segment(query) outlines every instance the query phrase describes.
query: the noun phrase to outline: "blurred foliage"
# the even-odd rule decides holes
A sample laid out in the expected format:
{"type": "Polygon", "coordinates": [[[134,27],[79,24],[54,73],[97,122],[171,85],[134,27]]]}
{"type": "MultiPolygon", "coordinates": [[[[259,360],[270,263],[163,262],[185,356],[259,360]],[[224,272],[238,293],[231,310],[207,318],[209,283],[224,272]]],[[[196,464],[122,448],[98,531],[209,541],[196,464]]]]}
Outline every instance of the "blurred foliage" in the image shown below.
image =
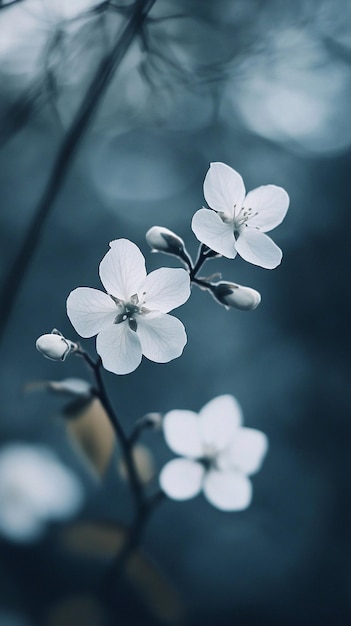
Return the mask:
{"type": "MultiPolygon", "coordinates": [[[[349,73],[350,47],[341,13],[349,14],[348,3],[338,0],[338,9],[332,10],[330,0],[302,2],[287,7],[276,0],[265,2],[258,0],[224,0],[186,3],[178,0],[165,0],[156,4],[146,25],[132,45],[112,81],[99,114],[98,129],[120,133],[145,123],[173,130],[193,130],[221,118],[235,127],[245,126],[253,132],[300,149],[319,153],[344,149],[350,145],[351,135],[344,132],[348,114],[344,104],[350,95],[351,81],[349,73]]],[[[63,130],[72,120],[102,58],[109,53],[130,11],[128,4],[87,0],[69,5],[66,1],[26,0],[2,14],[0,22],[0,56],[3,60],[1,74],[6,86],[1,105],[1,139],[8,139],[34,116],[55,120],[63,130]]]]}
{"type": "MultiPolygon", "coordinates": [[[[138,550],[128,562],[126,570],[127,576],[137,588],[144,601],[160,621],[164,624],[181,624],[183,617],[183,607],[178,594],[163,572],[138,550]]],[[[89,523],[74,524],[65,530],[62,537],[62,544],[68,549],[86,558],[91,558],[111,560],[118,556],[127,538],[128,530],[120,525],[89,523]]]]}
{"type": "Polygon", "coordinates": [[[66,428],[72,442],[81,452],[93,471],[101,478],[104,474],[110,461],[116,442],[116,437],[109,418],[106,413],[99,400],[96,398],[91,400],[76,401],[68,406],[65,411],[66,419],[66,428]]]}

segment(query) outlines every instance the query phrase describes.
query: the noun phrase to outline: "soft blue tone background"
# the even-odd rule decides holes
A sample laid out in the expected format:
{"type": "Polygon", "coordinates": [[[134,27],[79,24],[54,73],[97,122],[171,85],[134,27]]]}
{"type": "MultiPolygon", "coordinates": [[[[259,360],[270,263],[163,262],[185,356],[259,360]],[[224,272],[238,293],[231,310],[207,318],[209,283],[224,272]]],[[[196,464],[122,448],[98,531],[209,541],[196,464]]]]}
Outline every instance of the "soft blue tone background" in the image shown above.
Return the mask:
{"type": "MultiPolygon", "coordinates": [[[[261,429],[269,435],[270,449],[262,472],[253,478],[254,504],[243,513],[225,514],[211,508],[202,497],[187,503],[165,502],[150,521],[143,546],[179,589],[190,626],[294,626],[349,625],[351,617],[350,472],[350,344],[349,340],[350,194],[350,149],[351,37],[346,26],[351,8],[345,0],[282,3],[275,0],[157,1],[147,28],[149,52],[136,44],[117,72],[78,153],[49,218],[20,292],[1,349],[1,438],[48,442],[86,484],[88,501],[84,517],[126,519],[126,490],[119,486],[117,494],[111,477],[101,495],[70,447],[58,416],[61,401],[49,395],[22,393],[27,381],[85,375],[83,364],[73,358],[61,365],[43,359],[34,347],[36,337],[56,327],[73,340],[77,338],[65,314],[65,297],[76,286],[100,287],[97,269],[111,239],[125,236],[138,244],[146,257],[148,270],[177,263],[170,257],[150,254],[144,234],[154,224],[167,226],[182,236],[193,255],[198,247],[190,228],[191,216],[203,204],[202,183],[210,161],[223,161],[241,172],[248,190],[270,182],[287,188],[292,204],[285,222],[271,236],[284,251],[283,265],[271,272],[234,260],[209,261],[208,273],[220,271],[223,277],[260,290],[263,302],[255,312],[227,311],[195,287],[190,301],[175,313],[185,323],[189,342],[182,357],[165,366],[144,361],[137,371],[123,378],[105,374],[109,391],[127,429],[146,412],[185,408],[197,410],[217,394],[232,393],[241,402],[247,425],[261,429]]],[[[123,18],[112,12],[104,27],[109,34],[103,38],[95,20],[82,18],[76,31],[62,20],[67,3],[27,0],[0,11],[1,99],[0,212],[1,246],[0,278],[4,278],[34,214],[60,144],[97,62],[123,18]],[[50,42],[60,27],[65,42],[50,53],[40,42],[50,42]],[[16,103],[26,101],[25,114],[16,115],[16,103]],[[33,85],[39,86],[39,96],[31,98],[33,85]]],[[[2,603],[38,623],[41,608],[62,592],[94,584],[77,563],[69,569],[53,538],[27,551],[4,544],[0,566],[2,603]],[[38,582],[31,587],[35,570],[38,582]]],[[[137,626],[154,623],[134,601],[133,591],[127,588],[118,623],[137,626]]],[[[145,437],[160,467],[171,457],[159,433],[145,437]]]]}

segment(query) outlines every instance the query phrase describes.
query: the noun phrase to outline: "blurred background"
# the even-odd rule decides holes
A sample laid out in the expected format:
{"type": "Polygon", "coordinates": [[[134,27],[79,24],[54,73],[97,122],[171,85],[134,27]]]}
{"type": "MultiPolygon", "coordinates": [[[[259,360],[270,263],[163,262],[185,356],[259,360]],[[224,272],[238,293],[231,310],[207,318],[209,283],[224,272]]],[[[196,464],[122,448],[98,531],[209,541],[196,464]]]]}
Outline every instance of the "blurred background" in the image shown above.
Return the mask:
{"type": "MultiPolygon", "coordinates": [[[[345,0],[298,0],[293,3],[270,0],[164,0],[144,3],[146,14],[133,19],[137,7],[127,2],[87,0],[17,0],[0,2],[0,169],[1,297],[1,390],[0,453],[15,441],[48,447],[83,486],[84,505],[70,521],[49,523],[46,531],[33,543],[3,535],[0,540],[0,626],[128,625],[185,624],[191,626],[347,626],[351,622],[350,392],[349,279],[350,255],[351,57],[351,4],[345,0]],[[198,244],[190,228],[192,214],[204,204],[202,185],[210,161],[224,161],[242,174],[248,190],[269,182],[286,188],[292,201],[286,220],[271,236],[284,251],[282,266],[271,272],[241,261],[212,260],[209,271],[262,292],[262,302],[255,312],[227,311],[205,293],[194,288],[191,299],[175,313],[187,327],[188,343],[182,357],[164,366],[147,361],[126,377],[105,373],[107,388],[128,433],[144,413],[179,408],[197,410],[218,394],[231,393],[241,402],[246,425],[266,432],[271,446],[262,471],[253,478],[254,498],[249,510],[225,514],[212,508],[202,496],[185,503],[165,501],[150,519],[140,549],[117,591],[114,617],[108,616],[96,592],[108,562],[118,547],[131,512],[128,488],[121,475],[118,449],[112,452],[110,427],[97,406],[64,418],[65,397],[52,394],[41,381],[89,377],[83,363],[73,357],[63,363],[48,362],[35,349],[35,339],[55,327],[72,340],[78,339],[65,314],[66,295],[77,286],[100,287],[97,267],[111,240],[123,236],[140,245],[149,271],[161,266],[178,266],[175,258],[150,254],[144,235],[152,225],[163,225],[180,234],[193,256],[198,244]]],[[[158,471],[172,456],[159,431],[143,435],[145,472],[158,471]]],[[[86,340],[85,347],[94,355],[94,340],[86,340]]]]}

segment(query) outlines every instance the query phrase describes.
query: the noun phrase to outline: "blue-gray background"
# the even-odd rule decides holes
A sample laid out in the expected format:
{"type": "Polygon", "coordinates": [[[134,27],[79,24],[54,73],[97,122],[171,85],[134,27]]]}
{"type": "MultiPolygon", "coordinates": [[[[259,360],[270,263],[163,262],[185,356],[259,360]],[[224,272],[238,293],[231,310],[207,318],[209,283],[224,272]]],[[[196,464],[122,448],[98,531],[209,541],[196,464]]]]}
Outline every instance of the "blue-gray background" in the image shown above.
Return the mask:
{"type": "MultiPolygon", "coordinates": [[[[284,252],[282,266],[271,272],[236,260],[213,261],[207,268],[223,272],[223,277],[260,290],[263,302],[255,312],[226,311],[204,293],[194,289],[191,299],[176,313],[186,326],[189,341],[181,358],[163,366],[144,360],[138,370],[124,378],[106,374],[108,388],[127,429],[145,412],[185,408],[197,410],[217,394],[232,393],[241,402],[247,425],[261,429],[269,435],[270,450],[262,471],[254,479],[253,505],[243,513],[225,514],[215,510],[201,497],[187,503],[164,502],[151,520],[142,545],[179,591],[189,625],[223,625],[346,626],[351,621],[350,462],[350,371],[349,312],[350,220],[351,72],[350,5],[344,0],[312,0],[284,3],[274,0],[158,0],[152,10],[143,42],[136,40],[116,73],[81,144],[50,213],[34,257],[30,259],[1,348],[1,439],[47,442],[81,476],[87,490],[86,518],[126,519],[126,490],[113,484],[111,475],[104,493],[100,493],[66,439],[64,428],[57,416],[62,403],[48,394],[22,393],[27,381],[85,375],[83,365],[73,358],[61,365],[44,360],[34,348],[35,337],[56,327],[73,340],[77,338],[64,312],[68,292],[80,284],[99,288],[98,265],[112,238],[126,237],[138,244],[146,257],[148,269],[177,264],[172,258],[150,254],[144,234],[154,224],[167,226],[183,237],[190,252],[196,254],[197,243],[190,229],[191,216],[203,204],[202,183],[210,161],[223,161],[241,172],[248,190],[269,182],[286,187],[292,202],[285,222],[271,235],[284,252]]],[[[108,8],[100,14],[83,12],[98,2],[82,0],[75,6],[60,0],[27,0],[0,10],[1,138],[0,200],[1,250],[0,279],[4,279],[35,213],[61,143],[103,53],[111,46],[127,13],[108,8]]],[[[77,563],[71,564],[56,546],[54,534],[32,549],[24,550],[4,542],[0,567],[5,624],[15,624],[14,611],[31,623],[48,623],[47,607],[63,595],[95,586],[77,563]]],[[[133,589],[127,586],[116,623],[140,626],[156,621],[135,602],[133,589]]],[[[159,433],[146,437],[159,466],[171,457],[159,433]]]]}

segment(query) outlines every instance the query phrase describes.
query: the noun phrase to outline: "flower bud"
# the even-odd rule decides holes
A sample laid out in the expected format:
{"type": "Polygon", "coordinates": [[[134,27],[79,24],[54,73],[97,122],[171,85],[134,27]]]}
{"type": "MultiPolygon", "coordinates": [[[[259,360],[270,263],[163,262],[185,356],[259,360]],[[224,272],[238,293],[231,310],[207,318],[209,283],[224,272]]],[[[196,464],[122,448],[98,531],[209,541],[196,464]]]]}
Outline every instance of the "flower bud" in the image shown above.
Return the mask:
{"type": "Polygon", "coordinates": [[[49,334],[45,334],[39,337],[36,342],[36,349],[47,358],[55,361],[64,360],[71,352],[77,348],[78,345],[67,339],[58,331],[55,329],[49,334]]]}
{"type": "Polygon", "coordinates": [[[150,427],[156,429],[156,430],[161,429],[162,423],[162,414],[157,412],[152,412],[148,413],[142,418],[141,419],[145,425],[150,427]]]}
{"type": "Polygon", "coordinates": [[[153,252],[162,252],[180,257],[184,257],[185,246],[184,242],[180,237],[170,230],[164,227],[154,226],[146,232],[146,239],[153,252]]]}
{"type": "Polygon", "coordinates": [[[259,304],[261,300],[261,296],[259,292],[251,288],[223,281],[211,285],[211,292],[217,301],[224,305],[227,308],[233,307],[242,310],[254,310],[259,304]]]}

